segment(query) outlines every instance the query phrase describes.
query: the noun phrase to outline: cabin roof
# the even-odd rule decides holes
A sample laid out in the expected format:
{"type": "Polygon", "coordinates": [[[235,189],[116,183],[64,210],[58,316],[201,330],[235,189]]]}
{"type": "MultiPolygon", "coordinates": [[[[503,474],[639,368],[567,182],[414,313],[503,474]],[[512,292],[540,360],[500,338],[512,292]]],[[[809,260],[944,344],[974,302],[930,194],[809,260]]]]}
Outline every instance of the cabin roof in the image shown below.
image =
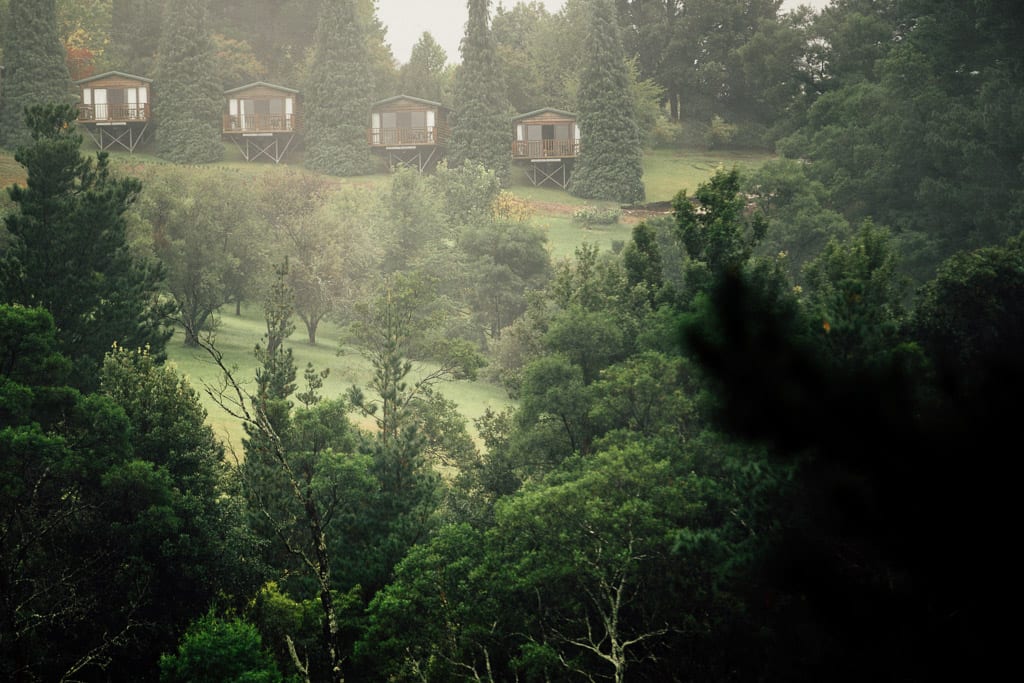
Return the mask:
{"type": "Polygon", "coordinates": [[[545,113],[552,113],[564,116],[573,119],[577,118],[577,114],[554,108],[543,108],[515,116],[512,120],[515,121],[533,117],[545,113]]]}
{"type": "Polygon", "coordinates": [[[398,95],[375,102],[371,106],[371,108],[375,109],[383,105],[385,105],[398,100],[406,100],[438,108],[449,109],[449,108],[439,102],[432,101],[407,95],[398,95]]]}
{"type": "Polygon", "coordinates": [[[78,80],[74,82],[77,85],[83,85],[90,82],[114,76],[118,76],[124,78],[141,81],[147,83],[152,83],[152,79],[136,75],[118,71],[108,71],[103,73],[78,80]]]}
{"type": "Polygon", "coordinates": [[[261,81],[258,81],[224,91],[225,95],[233,94],[256,87],[264,87],[274,89],[293,94],[298,94],[299,90],[294,89],[261,81]]]}

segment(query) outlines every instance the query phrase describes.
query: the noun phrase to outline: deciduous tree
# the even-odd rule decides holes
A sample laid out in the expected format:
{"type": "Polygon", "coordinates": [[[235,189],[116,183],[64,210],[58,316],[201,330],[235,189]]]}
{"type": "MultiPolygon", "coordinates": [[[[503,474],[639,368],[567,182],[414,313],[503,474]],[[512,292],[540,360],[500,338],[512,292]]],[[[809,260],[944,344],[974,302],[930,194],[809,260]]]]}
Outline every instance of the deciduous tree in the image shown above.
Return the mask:
{"type": "Polygon", "coordinates": [[[424,31],[412,48],[409,61],[401,67],[399,74],[399,89],[401,93],[431,101],[440,102],[447,100],[449,95],[450,71],[446,68],[447,56],[444,50],[429,32],[424,31]]]}

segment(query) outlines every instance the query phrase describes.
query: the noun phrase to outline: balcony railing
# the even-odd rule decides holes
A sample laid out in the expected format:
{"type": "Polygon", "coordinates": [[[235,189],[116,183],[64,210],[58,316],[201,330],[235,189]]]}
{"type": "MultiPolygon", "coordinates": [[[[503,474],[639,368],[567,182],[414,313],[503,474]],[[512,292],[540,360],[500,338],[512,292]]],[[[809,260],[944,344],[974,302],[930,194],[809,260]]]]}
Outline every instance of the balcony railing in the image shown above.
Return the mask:
{"type": "Polygon", "coordinates": [[[550,158],[571,158],[579,155],[579,140],[562,139],[548,139],[546,140],[514,141],[512,151],[513,157],[519,159],[550,158]]]}
{"type": "Polygon", "coordinates": [[[299,129],[300,121],[298,115],[294,114],[246,114],[232,115],[223,116],[223,133],[259,133],[292,132],[299,129]]]}
{"type": "Polygon", "coordinates": [[[78,121],[83,122],[132,122],[137,121],[141,122],[148,121],[150,117],[150,110],[148,102],[140,104],[94,104],[90,105],[82,104],[78,105],[78,121]]]}
{"type": "Polygon", "coordinates": [[[425,127],[393,128],[370,128],[367,132],[369,145],[381,146],[420,145],[444,144],[448,138],[448,128],[440,126],[429,126],[425,127]]]}

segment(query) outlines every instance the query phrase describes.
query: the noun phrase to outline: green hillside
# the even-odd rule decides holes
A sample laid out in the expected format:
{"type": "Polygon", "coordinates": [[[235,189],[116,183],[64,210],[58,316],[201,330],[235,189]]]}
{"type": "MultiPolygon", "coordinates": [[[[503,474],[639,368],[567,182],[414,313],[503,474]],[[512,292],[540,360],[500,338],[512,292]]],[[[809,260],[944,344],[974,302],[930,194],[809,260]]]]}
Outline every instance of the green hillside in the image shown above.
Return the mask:
{"type": "MultiPolygon", "coordinates": [[[[516,172],[510,190],[512,194],[528,204],[534,224],[545,230],[552,260],[572,258],[575,249],[582,243],[596,244],[602,250],[612,249],[629,241],[633,225],[651,213],[644,211],[624,211],[618,223],[608,225],[588,224],[574,218],[574,213],[587,208],[616,208],[616,203],[582,200],[556,188],[532,186],[523,172],[516,172]]],[[[711,152],[691,150],[655,150],[644,155],[648,203],[668,202],[681,189],[693,190],[721,167],[755,168],[770,157],[760,152],[711,152]]],[[[292,334],[291,343],[299,371],[310,361],[318,368],[331,369],[322,392],[327,396],[340,396],[350,385],[365,385],[369,378],[369,365],[355,349],[338,356],[339,330],[325,322],[316,347],[308,344],[301,329],[292,334]]],[[[204,351],[185,347],[178,332],[168,346],[169,358],[200,392],[211,423],[228,444],[240,451],[243,434],[238,422],[220,408],[203,387],[215,385],[218,372],[204,351]]],[[[241,316],[235,316],[232,308],[226,305],[218,317],[216,343],[230,365],[237,365],[242,378],[251,379],[255,365],[251,352],[265,330],[259,306],[243,307],[241,316]]],[[[475,418],[488,408],[499,409],[511,403],[503,388],[483,380],[472,382],[455,382],[443,387],[444,396],[457,403],[467,418],[475,418]]],[[[131,174],[171,165],[145,152],[133,154],[111,152],[114,164],[123,173],[131,174]]],[[[268,163],[247,163],[232,145],[225,143],[225,160],[215,165],[257,176],[275,167],[268,163]]],[[[0,179],[6,185],[24,180],[24,173],[11,154],[2,151],[0,155],[0,179]]],[[[334,179],[339,186],[352,185],[379,188],[387,187],[389,175],[382,172],[374,175],[334,179]]],[[[95,149],[88,140],[82,147],[87,150],[95,149]]],[[[294,155],[293,162],[301,162],[301,155],[294,155]]]]}

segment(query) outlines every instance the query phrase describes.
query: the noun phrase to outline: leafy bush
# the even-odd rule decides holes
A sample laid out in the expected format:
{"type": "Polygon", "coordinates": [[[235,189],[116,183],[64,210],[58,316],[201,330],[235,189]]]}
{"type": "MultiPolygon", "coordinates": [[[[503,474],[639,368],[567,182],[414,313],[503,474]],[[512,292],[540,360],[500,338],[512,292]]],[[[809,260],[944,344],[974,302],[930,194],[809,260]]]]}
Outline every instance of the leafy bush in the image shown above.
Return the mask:
{"type": "Polygon", "coordinates": [[[512,223],[526,223],[533,217],[533,210],[528,202],[522,199],[517,197],[508,191],[502,190],[495,199],[492,208],[494,220],[512,223]]]}
{"type": "Polygon", "coordinates": [[[573,221],[587,225],[613,225],[619,222],[621,215],[620,209],[615,207],[609,208],[601,208],[593,206],[585,206],[576,210],[573,214],[573,221]]]}

